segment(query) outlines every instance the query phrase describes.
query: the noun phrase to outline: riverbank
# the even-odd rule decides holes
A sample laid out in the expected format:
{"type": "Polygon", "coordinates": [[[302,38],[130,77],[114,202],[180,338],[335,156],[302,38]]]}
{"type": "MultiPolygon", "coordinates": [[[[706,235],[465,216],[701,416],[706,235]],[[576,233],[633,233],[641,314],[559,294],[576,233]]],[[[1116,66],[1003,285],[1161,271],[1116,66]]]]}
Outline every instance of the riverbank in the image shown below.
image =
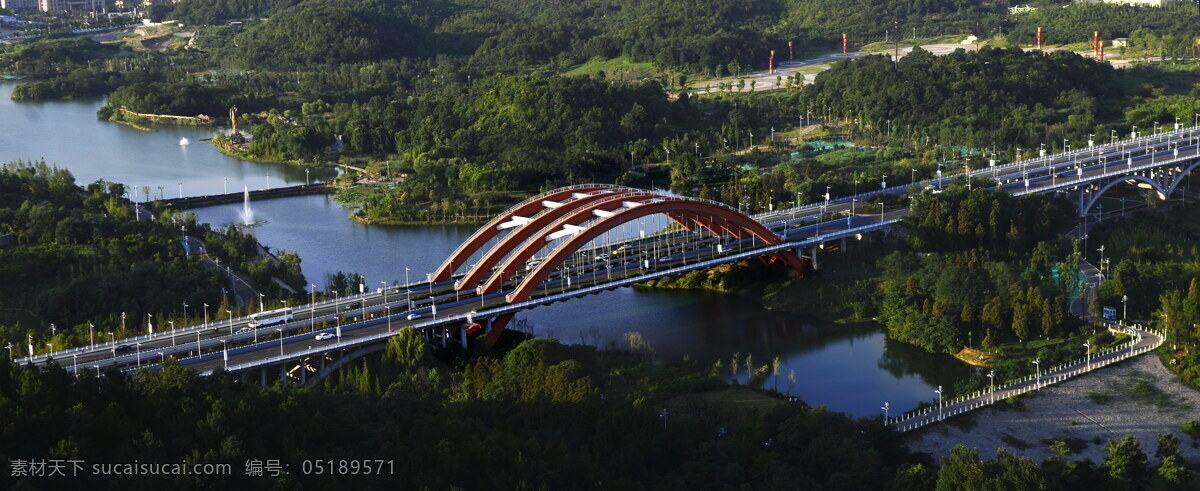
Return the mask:
{"type": "Polygon", "coordinates": [[[1022,398],[1018,409],[986,408],[948,420],[944,423],[916,433],[907,441],[911,450],[930,453],[936,458],[944,458],[959,444],[980,450],[981,456],[991,457],[999,447],[1008,448],[1012,453],[1040,461],[1055,455],[1049,446],[1056,441],[1065,441],[1073,451],[1065,458],[1076,461],[1089,459],[1096,464],[1105,459],[1104,443],[1128,435],[1135,435],[1153,463],[1158,461],[1152,454],[1159,434],[1171,432],[1182,442],[1181,449],[1184,459],[1194,463],[1200,460],[1200,450],[1182,430],[1183,423],[1199,417],[1194,408],[1200,407],[1200,391],[1187,387],[1153,355],[1135,358],[1062,383],[1022,398]]]}
{"type": "Polygon", "coordinates": [[[485,220],[420,220],[372,219],[359,215],[356,210],[348,216],[353,221],[363,225],[382,226],[414,226],[447,225],[481,226],[489,222],[485,220]]]}
{"type": "Polygon", "coordinates": [[[754,301],[767,310],[798,315],[828,323],[841,324],[855,324],[872,321],[879,307],[872,293],[877,291],[879,270],[875,266],[875,260],[891,251],[895,246],[878,240],[864,239],[871,242],[871,246],[861,245],[837,253],[823,252],[818,259],[822,270],[810,272],[801,279],[789,271],[776,270],[758,261],[748,261],[639,284],[639,288],[660,289],[704,290],[741,296],[754,301]],[[877,249],[882,253],[871,252],[877,249]]]}
{"type": "Polygon", "coordinates": [[[122,120],[111,120],[111,122],[128,126],[141,131],[152,132],[158,131],[155,129],[150,127],[144,126],[138,123],[130,121],[122,120]]]}
{"type": "Polygon", "coordinates": [[[223,135],[219,135],[209,140],[219,152],[227,156],[247,161],[272,164],[280,164],[300,166],[316,166],[312,163],[300,160],[290,160],[266,158],[249,152],[237,149],[229,139],[223,135]]]}

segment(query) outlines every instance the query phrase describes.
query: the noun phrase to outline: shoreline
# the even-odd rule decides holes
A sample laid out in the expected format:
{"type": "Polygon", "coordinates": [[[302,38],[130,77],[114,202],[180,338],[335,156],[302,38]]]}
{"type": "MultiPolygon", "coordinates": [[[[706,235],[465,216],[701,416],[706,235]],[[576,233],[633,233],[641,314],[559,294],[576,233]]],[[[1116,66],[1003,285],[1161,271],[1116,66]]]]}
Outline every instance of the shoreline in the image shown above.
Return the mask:
{"type": "Polygon", "coordinates": [[[249,153],[227,148],[231,145],[220,143],[226,139],[210,138],[209,142],[215,146],[219,152],[227,156],[247,161],[262,163],[292,165],[304,167],[306,166],[315,167],[315,165],[303,161],[295,160],[285,160],[271,159],[259,157],[249,153]]]}

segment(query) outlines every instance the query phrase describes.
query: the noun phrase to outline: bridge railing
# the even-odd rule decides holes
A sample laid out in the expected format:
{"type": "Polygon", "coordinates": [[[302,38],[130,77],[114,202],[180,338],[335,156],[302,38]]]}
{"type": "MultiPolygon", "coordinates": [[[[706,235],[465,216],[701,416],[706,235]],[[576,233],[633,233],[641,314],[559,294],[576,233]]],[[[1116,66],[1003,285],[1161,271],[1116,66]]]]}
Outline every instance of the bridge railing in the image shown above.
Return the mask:
{"type": "MultiPolygon", "coordinates": [[[[595,285],[472,313],[472,317],[487,318],[528,309],[567,298],[595,293],[611,289],[726,263],[809,245],[816,245],[826,241],[883,228],[894,224],[899,221],[895,219],[846,229],[833,233],[727,255],[717,258],[637,276],[595,285]]],[[[276,356],[229,366],[227,370],[232,372],[273,365],[291,360],[328,352],[370,344],[398,335],[397,331],[379,333],[354,339],[276,356]]],[[[458,314],[451,317],[431,320],[413,325],[417,329],[427,329],[460,322],[469,314],[458,314]]],[[[380,324],[387,322],[387,316],[354,323],[355,329],[380,324]]],[[[259,344],[267,347],[274,346],[275,342],[259,344]]],[[[200,373],[207,376],[214,371],[209,370],[200,373]]]]}
{"type": "MultiPolygon", "coordinates": [[[[1049,185],[1036,187],[1030,186],[1024,190],[1011,193],[1015,196],[1020,196],[1028,194],[1075,187],[1083,183],[1115,177],[1120,177],[1135,172],[1167,166],[1200,159],[1200,155],[1194,155],[1178,157],[1171,157],[1170,159],[1138,164],[1130,166],[1128,160],[1136,161],[1152,158],[1151,154],[1137,157],[1132,157],[1125,161],[1108,162],[1107,165],[1117,170],[1105,171],[1098,175],[1061,179],[1049,185]]],[[[1162,152],[1169,152],[1169,149],[1162,152]]]]}
{"type": "MultiPolygon", "coordinates": [[[[196,326],[191,326],[132,337],[19,358],[14,362],[21,363],[46,361],[50,358],[65,358],[74,354],[109,349],[115,346],[164,339],[192,334],[199,330],[223,326],[228,327],[247,321],[249,316],[240,316],[231,321],[216,321],[196,326]]],[[[1090,153],[1102,149],[1154,141],[1166,141],[1184,133],[1200,131],[1200,125],[1167,132],[1163,132],[1091,147],[1085,147],[1068,152],[1033,158],[997,166],[970,171],[972,176],[990,173],[997,169],[1011,168],[1039,162],[1043,163],[1077,154],[1090,153]]],[[[768,217],[772,215],[784,215],[793,211],[810,210],[831,204],[845,203],[853,199],[861,199],[882,194],[896,193],[913,186],[909,183],[876,190],[859,194],[806,205],[799,207],[758,214],[754,218],[768,217]]],[[[1080,182],[1121,175],[1130,172],[1176,163],[1186,158],[1136,166],[1123,172],[1109,172],[1081,180],[1073,180],[1013,193],[1020,195],[1076,185],[1080,182]]],[[[365,299],[380,295],[379,293],[365,293],[338,299],[328,299],[317,302],[315,306],[322,307],[335,302],[344,302],[353,299],[365,299]]],[[[420,281],[394,287],[397,291],[426,285],[420,281]]],[[[614,185],[580,184],[565,189],[601,186],[619,188],[614,185]]],[[[945,176],[928,182],[942,184],[956,176],[945,176]]],[[[313,304],[304,304],[293,309],[300,310],[311,308],[313,304]]],[[[727,205],[709,200],[704,201],[730,209],[734,209],[727,205]]],[[[524,203],[532,202],[540,197],[528,198],[524,203]]],[[[681,199],[666,196],[665,199],[681,199]]]]}
{"type": "MultiPolygon", "coordinates": [[[[1125,147],[1154,141],[1163,142],[1177,137],[1185,133],[1194,133],[1200,130],[1200,125],[1155,134],[1143,135],[1138,137],[1076,149],[1070,151],[1030,158],[972,170],[965,174],[974,177],[981,176],[991,173],[1014,168],[1022,168],[1035,164],[1045,165],[1056,160],[1078,156],[1106,149],[1125,147]]],[[[909,183],[833,199],[826,202],[812,203],[791,208],[756,214],[751,218],[759,219],[794,212],[806,211],[828,205],[845,203],[856,198],[860,199],[883,194],[892,194],[911,187],[917,183],[909,183]]],[[[932,184],[943,185],[961,174],[954,174],[926,180],[932,184]]]]}

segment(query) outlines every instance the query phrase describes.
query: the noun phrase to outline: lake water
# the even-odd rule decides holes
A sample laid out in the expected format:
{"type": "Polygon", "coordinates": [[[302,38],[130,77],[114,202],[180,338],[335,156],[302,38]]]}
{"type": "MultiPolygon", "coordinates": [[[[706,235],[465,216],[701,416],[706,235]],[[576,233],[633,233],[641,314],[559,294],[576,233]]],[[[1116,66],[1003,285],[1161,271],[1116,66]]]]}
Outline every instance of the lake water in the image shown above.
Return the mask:
{"type": "MultiPolygon", "coordinates": [[[[251,190],[305,183],[307,175],[302,167],[243,161],[220,153],[210,142],[199,140],[215,136],[216,129],[190,126],[158,125],[156,131],[142,131],[129,126],[97,120],[96,112],[104,103],[103,98],[37,102],[15,102],[10,98],[16,82],[0,82],[0,162],[45,159],[47,163],[69,168],[80,185],[103,179],[141,188],[148,186],[152,195],[162,194],[168,197],[178,197],[181,182],[184,197],[222,193],[227,188],[233,192],[247,187],[251,190]],[[186,137],[192,144],[179,146],[180,139],[186,137]]],[[[311,176],[315,182],[332,171],[314,169],[311,176]]]]}
{"type": "MultiPolygon", "coordinates": [[[[533,310],[519,315],[517,320],[539,335],[552,336],[569,343],[587,343],[603,347],[621,343],[625,332],[639,332],[660,359],[690,359],[707,367],[720,360],[726,375],[733,355],[752,356],[756,366],[770,363],[775,356],[781,359],[780,377],[769,377],[764,384],[799,396],[809,403],[858,416],[879,415],[883,402],[890,402],[894,414],[933,398],[936,385],[950,386],[973,370],[947,356],[929,354],[910,346],[887,340],[880,326],[828,326],[796,316],[766,311],[747,299],[698,291],[638,291],[626,288],[533,310]],[[786,377],[795,372],[794,386],[786,377]]],[[[0,81],[0,162],[41,158],[71,170],[81,184],[102,179],[163,189],[168,197],[177,195],[180,181],[185,195],[221,193],[226,176],[230,190],[265,187],[269,178],[272,186],[305,182],[302,167],[246,162],[222,155],[201,139],[212,135],[212,129],[163,126],[156,132],[145,132],[94,118],[101,99],[23,103],[8,99],[14,84],[0,81]],[[193,141],[187,148],[176,145],[181,136],[193,141]]],[[[326,196],[300,196],[253,202],[258,240],[273,249],[291,249],[302,257],[302,269],[309,282],[323,287],[325,273],[339,271],[363,273],[370,285],[404,280],[406,266],[414,282],[434,268],[475,230],[469,226],[365,226],[348,219],[349,211],[326,196]]],[[[193,209],[200,219],[219,227],[237,221],[238,204],[193,209]]],[[[744,369],[738,380],[747,381],[744,369]]]]}

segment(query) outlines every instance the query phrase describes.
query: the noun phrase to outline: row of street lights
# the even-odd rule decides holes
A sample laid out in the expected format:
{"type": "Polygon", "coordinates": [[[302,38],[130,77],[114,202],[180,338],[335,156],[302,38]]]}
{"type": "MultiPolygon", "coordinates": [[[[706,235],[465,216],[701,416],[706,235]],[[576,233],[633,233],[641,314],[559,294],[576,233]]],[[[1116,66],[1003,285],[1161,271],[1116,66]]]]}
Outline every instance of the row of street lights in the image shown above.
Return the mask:
{"type": "MultiPolygon", "coordinates": [[[[943,400],[944,392],[943,388],[940,384],[934,391],[938,397],[938,419],[944,419],[943,410],[944,404],[943,400]]],[[[995,403],[994,392],[995,394],[994,381],[995,371],[991,370],[986,375],[989,379],[989,403],[995,403]]],[[[1031,361],[1035,366],[1035,382],[1034,387],[1040,390],[1040,364],[1041,362],[1040,357],[1031,361]]],[[[1086,350],[1086,367],[1085,371],[1091,372],[1090,355],[1090,349],[1092,345],[1090,341],[1082,343],[1086,350]]],[[[884,411],[884,423],[888,425],[888,412],[890,408],[890,403],[885,401],[881,409],[884,411]]]]}

